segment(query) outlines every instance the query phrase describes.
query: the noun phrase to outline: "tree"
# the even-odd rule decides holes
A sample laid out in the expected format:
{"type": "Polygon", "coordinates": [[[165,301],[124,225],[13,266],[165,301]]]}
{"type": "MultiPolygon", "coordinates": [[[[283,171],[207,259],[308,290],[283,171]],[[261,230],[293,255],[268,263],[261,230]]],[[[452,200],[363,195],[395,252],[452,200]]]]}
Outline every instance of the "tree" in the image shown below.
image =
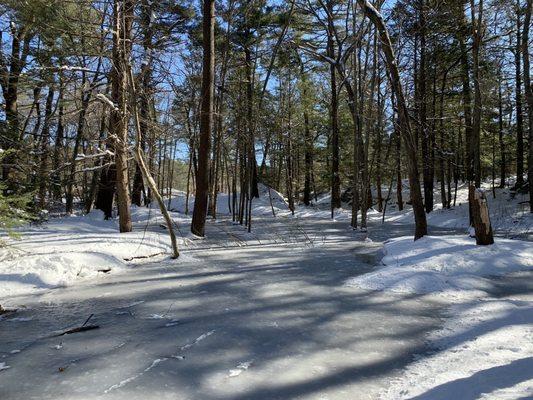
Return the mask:
{"type": "Polygon", "coordinates": [[[213,107],[214,85],[215,51],[214,53],[215,41],[215,36],[214,32],[215,22],[215,0],[203,0],[203,62],[202,85],[202,98],[200,128],[200,141],[195,202],[191,230],[193,234],[204,237],[205,233],[205,224],[207,212],[207,207],[209,184],[209,158],[211,143],[211,136],[213,125],[213,107]]]}
{"type": "Polygon", "coordinates": [[[529,143],[528,158],[528,177],[530,200],[530,210],[533,214],[533,85],[531,81],[530,70],[529,41],[529,36],[531,25],[531,17],[533,9],[533,0],[527,0],[525,14],[522,42],[522,53],[524,69],[524,78],[526,98],[528,105],[528,118],[529,122],[528,126],[529,130],[528,139],[529,143]]]}
{"type": "Polygon", "coordinates": [[[120,232],[132,232],[128,168],[128,122],[129,118],[128,101],[128,85],[127,64],[131,55],[132,28],[134,5],[133,0],[115,0],[113,17],[115,29],[113,33],[113,66],[111,76],[111,98],[116,107],[111,112],[109,129],[113,141],[115,156],[116,174],[117,203],[119,215],[119,226],[120,232]]]}
{"type": "Polygon", "coordinates": [[[372,5],[368,0],[357,0],[360,7],[364,10],[365,14],[372,22],[378,31],[382,44],[382,48],[389,73],[389,77],[396,101],[396,105],[398,112],[398,122],[400,133],[403,139],[405,148],[407,153],[409,178],[412,205],[415,218],[415,240],[427,235],[427,224],[419,179],[418,164],[418,160],[415,141],[413,136],[407,107],[402,86],[397,62],[388,31],[384,21],[380,14],[372,5]]]}

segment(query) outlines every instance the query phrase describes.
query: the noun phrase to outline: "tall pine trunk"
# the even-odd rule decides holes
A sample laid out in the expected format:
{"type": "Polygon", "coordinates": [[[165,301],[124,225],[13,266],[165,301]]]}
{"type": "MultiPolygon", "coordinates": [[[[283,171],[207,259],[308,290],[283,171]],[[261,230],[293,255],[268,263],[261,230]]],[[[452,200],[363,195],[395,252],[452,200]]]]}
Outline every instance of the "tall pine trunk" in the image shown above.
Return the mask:
{"type": "Polygon", "coordinates": [[[134,4],[132,0],[115,0],[114,15],[115,29],[113,47],[113,68],[111,72],[111,96],[113,103],[119,108],[112,111],[109,128],[111,136],[115,139],[116,186],[117,194],[117,205],[119,216],[119,226],[120,232],[130,232],[132,228],[130,205],[129,178],[128,173],[128,123],[129,119],[128,104],[128,84],[127,67],[131,54],[131,34],[133,19],[134,4]]]}
{"type": "Polygon", "coordinates": [[[213,107],[215,52],[214,45],[215,37],[214,33],[215,15],[215,0],[203,0],[203,62],[201,116],[200,121],[200,142],[198,160],[198,171],[196,179],[196,194],[191,228],[191,232],[196,235],[204,237],[205,233],[205,224],[207,213],[209,182],[209,160],[211,136],[213,125],[213,107]]]}
{"type": "Polygon", "coordinates": [[[529,43],[529,36],[531,25],[531,17],[533,9],[533,0],[527,0],[525,15],[522,43],[523,48],[522,50],[524,69],[524,79],[526,98],[528,105],[529,135],[528,136],[529,145],[528,154],[528,176],[530,200],[530,210],[533,214],[533,86],[531,81],[530,68],[529,43]]]}

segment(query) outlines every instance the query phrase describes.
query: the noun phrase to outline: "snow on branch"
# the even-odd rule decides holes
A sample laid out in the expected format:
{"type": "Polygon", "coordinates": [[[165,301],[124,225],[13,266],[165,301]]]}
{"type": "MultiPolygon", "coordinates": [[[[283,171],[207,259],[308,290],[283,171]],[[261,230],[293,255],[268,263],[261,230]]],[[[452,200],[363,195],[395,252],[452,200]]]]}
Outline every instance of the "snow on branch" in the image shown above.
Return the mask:
{"type": "Polygon", "coordinates": [[[118,112],[119,110],[119,108],[114,104],[112,100],[111,100],[106,96],[102,93],[98,93],[96,96],[97,99],[103,102],[103,103],[107,105],[115,111],[118,112]]]}

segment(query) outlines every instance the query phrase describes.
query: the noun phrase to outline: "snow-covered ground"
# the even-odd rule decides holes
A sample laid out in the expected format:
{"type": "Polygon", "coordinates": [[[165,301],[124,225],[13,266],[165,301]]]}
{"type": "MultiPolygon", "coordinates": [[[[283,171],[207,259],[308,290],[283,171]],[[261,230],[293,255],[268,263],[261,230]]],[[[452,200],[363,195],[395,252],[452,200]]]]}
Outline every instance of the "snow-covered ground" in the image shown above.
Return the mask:
{"type": "MultiPolygon", "coordinates": [[[[164,221],[155,203],[150,209],[143,207],[132,207],[133,233],[119,234],[117,220],[104,220],[103,213],[96,210],[87,215],[74,215],[50,219],[48,223],[23,227],[17,230],[21,240],[15,240],[4,235],[0,236],[0,299],[51,288],[64,287],[85,279],[105,279],[104,275],[127,272],[128,265],[145,261],[153,261],[154,257],[163,258],[171,252],[167,231],[163,228],[164,221]]],[[[287,215],[290,213],[282,196],[272,188],[269,193],[267,186],[260,185],[260,198],[254,201],[252,212],[254,216],[272,215],[272,207],[277,216],[287,215]]],[[[176,192],[170,206],[172,218],[177,229],[179,248],[196,239],[189,233],[188,227],[182,230],[190,221],[190,217],[185,215],[185,193],[176,192]]],[[[227,194],[220,194],[218,201],[218,212],[227,217],[229,213],[227,194]]],[[[194,196],[189,201],[190,211],[194,206],[194,196]]],[[[3,300],[0,304],[6,304],[10,301],[3,300]]]]}
{"type": "Polygon", "coordinates": [[[385,256],[382,260],[384,266],[371,273],[352,279],[348,284],[371,290],[387,290],[397,292],[419,294],[436,293],[443,297],[460,299],[483,296],[489,277],[500,276],[519,271],[533,270],[533,243],[524,241],[498,238],[493,246],[476,246],[475,239],[465,235],[425,236],[413,243],[413,237],[403,237],[391,239],[385,243],[385,256]]]}
{"type": "Polygon", "coordinates": [[[475,240],[467,236],[451,235],[436,237],[426,237],[414,242],[410,236],[393,239],[385,243],[385,256],[382,260],[384,266],[373,272],[348,280],[346,285],[361,288],[410,294],[423,294],[435,297],[449,306],[448,317],[443,328],[428,335],[428,343],[435,352],[415,360],[382,394],[382,399],[396,400],[401,399],[524,399],[533,397],[533,293],[529,291],[505,297],[494,297],[493,290],[495,277],[500,277],[533,280],[533,243],[499,238],[493,246],[475,246],[475,240]]]}
{"type": "MultiPolygon", "coordinates": [[[[252,200],[252,214],[256,216],[285,216],[290,214],[287,202],[283,195],[275,190],[262,184],[258,184],[259,197],[252,200]]],[[[194,195],[189,196],[188,205],[186,198],[186,193],[182,191],[173,191],[173,197],[170,204],[169,210],[183,214],[187,211],[191,215],[194,208],[194,195]]],[[[226,215],[230,215],[233,205],[233,198],[224,193],[217,194],[217,214],[226,215]]],[[[236,201],[238,205],[239,200],[239,196],[237,194],[236,201]]]]}
{"type": "MultiPolygon", "coordinates": [[[[533,214],[529,212],[529,194],[515,193],[507,187],[502,189],[496,188],[494,198],[490,183],[483,183],[482,187],[485,191],[487,196],[492,226],[499,236],[514,238],[526,238],[533,239],[533,214]]],[[[457,196],[455,205],[449,209],[444,209],[440,200],[440,190],[436,188],[434,194],[435,205],[433,211],[426,216],[430,230],[436,227],[467,231],[469,227],[468,188],[465,183],[458,185],[457,196]]],[[[414,218],[411,206],[404,204],[404,209],[399,211],[396,202],[396,190],[394,187],[390,194],[390,198],[385,213],[384,223],[412,224],[414,218]]],[[[331,212],[329,208],[331,196],[327,193],[318,197],[318,201],[311,207],[301,207],[297,209],[296,216],[304,218],[331,218],[331,212]]],[[[335,210],[334,215],[335,220],[342,221],[351,221],[351,206],[344,203],[343,208],[335,210]]],[[[377,223],[382,221],[384,213],[378,212],[375,206],[367,212],[369,221],[377,223]]],[[[403,196],[404,203],[409,199],[408,181],[404,181],[403,196]]],[[[382,195],[386,198],[388,194],[388,188],[382,187],[382,195]]],[[[376,200],[376,193],[373,189],[374,203],[376,200]]],[[[507,184],[513,184],[512,180],[507,184]]]]}
{"type": "MultiPolygon", "coordinates": [[[[491,399],[512,400],[533,398],[533,294],[528,294],[516,299],[510,298],[501,299],[489,298],[460,303],[450,308],[448,317],[443,328],[429,335],[428,340],[435,353],[419,357],[404,370],[399,378],[391,382],[390,386],[382,392],[381,398],[393,400],[408,399],[430,400],[447,399],[491,399]]],[[[527,275],[525,279],[531,279],[533,275],[527,275]]]]}
{"type": "MultiPolygon", "coordinates": [[[[486,191],[492,226],[501,235],[512,237],[533,235],[533,215],[529,210],[529,195],[524,193],[514,193],[508,188],[495,188],[496,197],[494,197],[490,184],[486,183],[481,186],[486,191]]],[[[435,191],[435,206],[433,211],[427,215],[428,226],[467,230],[469,226],[468,191],[467,185],[461,184],[458,188],[455,208],[443,209],[440,200],[440,191],[435,191]]],[[[410,223],[414,218],[410,207],[401,212],[397,211],[395,204],[391,204],[391,208],[386,217],[386,222],[410,223]]],[[[395,200],[395,193],[391,198],[395,200]]]]}
{"type": "Polygon", "coordinates": [[[134,208],[132,212],[137,229],[133,233],[123,234],[118,233],[118,224],[116,220],[105,221],[100,211],[95,211],[83,216],[70,216],[54,219],[42,225],[27,226],[18,230],[19,240],[3,238],[5,245],[0,248],[0,300],[34,291],[70,285],[84,279],[98,280],[107,274],[125,271],[132,261],[138,261],[145,257],[150,257],[170,252],[169,242],[165,231],[158,232],[142,230],[142,223],[147,217],[149,210],[134,208]]]}
{"type": "MultiPolygon", "coordinates": [[[[185,387],[182,398],[231,398],[245,399],[249,392],[257,398],[348,399],[522,399],[533,398],[533,243],[509,238],[531,239],[533,218],[526,208],[525,195],[512,196],[508,189],[497,189],[496,200],[489,196],[490,217],[498,235],[495,245],[480,247],[468,235],[467,187],[459,187],[456,207],[446,211],[438,203],[428,219],[431,231],[439,233],[414,242],[409,235],[412,230],[412,208],[398,212],[391,199],[383,226],[380,212],[369,210],[369,234],[351,231],[349,207],[335,211],[335,220],[331,221],[327,194],[313,207],[298,206],[293,217],[282,195],[261,185],[260,198],[253,201],[252,211],[254,218],[252,233],[231,222],[229,196],[220,194],[217,205],[219,219],[208,223],[207,239],[201,240],[190,235],[184,192],[175,192],[170,207],[182,251],[180,260],[169,261],[170,245],[159,210],[132,207],[133,233],[119,234],[117,219],[104,221],[101,212],[52,219],[44,224],[19,228],[20,240],[1,237],[6,245],[0,246],[0,304],[5,307],[31,306],[20,314],[0,316],[0,323],[12,349],[0,348],[0,378],[19,372],[33,374],[25,357],[49,357],[51,342],[19,356],[28,343],[16,347],[25,323],[40,341],[43,333],[32,321],[40,317],[48,331],[58,325],[40,312],[50,312],[65,323],[79,313],[100,313],[100,322],[121,337],[111,343],[101,337],[92,345],[115,352],[142,347],[149,358],[135,352],[135,366],[129,362],[130,352],[108,367],[114,372],[109,377],[87,367],[63,383],[67,389],[74,382],[84,382],[81,398],[104,396],[120,399],[129,398],[137,387],[140,398],[149,398],[150,376],[161,370],[160,379],[172,385],[170,364],[185,360],[184,353],[214,341],[213,349],[223,348],[229,340],[239,357],[227,351],[200,368],[197,377],[191,374],[200,363],[179,375],[198,384],[185,387]],[[155,349],[143,346],[163,329],[181,329],[183,320],[191,321],[177,350],[164,347],[175,337],[166,335],[155,349]],[[133,308],[142,310],[142,320],[134,320],[128,329],[141,332],[137,342],[121,335],[123,327],[115,326],[117,315],[135,315],[133,308]],[[257,324],[261,341],[249,352],[242,351],[242,341],[250,341],[250,329],[257,324]],[[378,266],[379,247],[383,239],[385,255],[378,266]],[[287,340],[293,347],[282,353],[277,353],[287,340]],[[87,381],[87,370],[103,382],[87,381]],[[211,310],[196,325],[193,321],[207,309],[211,310]],[[219,363],[224,369],[203,373],[219,363]],[[432,329],[441,316],[445,317],[439,329],[432,329]],[[147,324],[154,324],[149,334],[144,334],[147,324]],[[261,271],[268,271],[268,280],[261,277],[261,271]],[[189,287],[186,299],[180,288],[189,287]],[[287,330],[287,336],[280,335],[279,328],[287,330]],[[175,275],[183,267],[187,272],[175,275]]],[[[61,362],[73,367],[79,362],[71,348],[66,356],[59,355],[66,340],[53,346],[61,362]]],[[[17,397],[13,387],[4,392],[0,382],[0,395],[10,393],[6,398],[27,398],[37,393],[28,387],[17,397]]],[[[46,398],[79,398],[60,395],[53,383],[48,385],[46,398]]],[[[80,360],[98,359],[103,366],[109,364],[88,349],[80,360]]],[[[37,379],[58,384],[58,379],[42,374],[37,379]]],[[[85,346],[83,336],[77,337],[76,346],[85,346]]],[[[189,215],[195,203],[192,197],[188,205],[189,215]]]]}

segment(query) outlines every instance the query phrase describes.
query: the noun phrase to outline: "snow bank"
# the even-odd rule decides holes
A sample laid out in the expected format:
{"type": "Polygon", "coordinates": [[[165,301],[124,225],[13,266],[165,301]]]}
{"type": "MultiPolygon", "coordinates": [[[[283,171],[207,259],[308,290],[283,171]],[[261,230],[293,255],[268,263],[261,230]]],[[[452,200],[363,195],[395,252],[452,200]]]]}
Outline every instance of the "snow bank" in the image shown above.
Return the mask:
{"type": "Polygon", "coordinates": [[[429,337],[430,343],[437,351],[410,364],[398,379],[390,383],[388,389],[380,396],[384,400],[416,399],[420,400],[451,399],[524,399],[533,397],[533,301],[515,300],[510,299],[502,300],[493,299],[465,303],[451,308],[450,317],[443,328],[429,337]]]}
{"type": "Polygon", "coordinates": [[[464,236],[449,236],[433,237],[429,236],[414,242],[411,237],[396,238],[385,243],[384,266],[374,272],[348,280],[347,285],[368,289],[387,290],[394,292],[436,295],[450,305],[449,314],[442,329],[430,334],[427,340],[431,353],[417,356],[402,372],[400,377],[390,383],[381,395],[382,400],[416,399],[421,400],[452,399],[507,399],[530,398],[533,394],[533,293],[516,293],[518,297],[490,298],[490,288],[494,287],[489,276],[499,276],[522,270],[526,278],[530,280],[533,267],[533,246],[531,242],[499,239],[491,246],[476,246],[475,239],[464,236]]]}
{"type": "MultiPolygon", "coordinates": [[[[533,215],[529,211],[529,195],[524,193],[512,193],[509,188],[495,188],[496,198],[493,197],[490,183],[483,183],[482,187],[486,191],[491,221],[493,228],[502,233],[506,233],[510,236],[516,236],[522,234],[529,234],[533,229],[533,215]]],[[[449,209],[443,209],[440,201],[440,190],[435,189],[435,197],[436,203],[433,211],[426,216],[428,225],[441,228],[460,229],[468,230],[469,224],[468,193],[468,188],[466,184],[462,184],[458,188],[456,202],[456,206],[449,209]]],[[[401,212],[396,210],[396,194],[392,193],[385,220],[385,222],[412,223],[414,219],[412,208],[408,206],[401,212]]],[[[382,219],[381,213],[369,212],[369,218],[376,220],[382,219]]],[[[404,200],[409,199],[408,190],[404,195],[404,200]]]]}
{"type": "MultiPolygon", "coordinates": [[[[117,220],[105,220],[101,211],[94,211],[84,216],[71,216],[53,219],[49,223],[38,226],[27,226],[18,230],[21,240],[5,239],[7,245],[0,249],[0,304],[6,304],[9,297],[28,293],[33,291],[70,285],[79,280],[103,276],[107,273],[114,273],[124,270],[132,259],[171,253],[167,230],[144,229],[143,223],[148,221],[148,211],[132,210],[137,222],[134,232],[123,234],[119,233],[117,220]]],[[[158,222],[158,214],[152,213],[153,220],[158,222]]]]}
{"type": "Polygon", "coordinates": [[[533,269],[533,245],[529,242],[505,239],[496,239],[496,244],[489,246],[476,246],[475,239],[465,236],[427,236],[414,242],[412,237],[402,237],[393,239],[385,243],[385,256],[382,261],[385,266],[374,272],[348,280],[347,285],[374,290],[387,290],[404,293],[436,293],[461,297],[477,295],[485,290],[489,282],[483,277],[506,274],[512,272],[533,269]]]}
{"type": "MultiPolygon", "coordinates": [[[[269,194],[269,188],[263,184],[258,184],[259,198],[254,198],[252,202],[252,214],[256,216],[273,216],[272,209],[273,207],[276,214],[286,215],[290,212],[288,206],[287,202],[282,194],[271,188],[269,194]]],[[[169,210],[183,214],[187,211],[192,215],[195,199],[193,194],[189,195],[188,209],[186,201],[186,193],[181,191],[173,191],[173,197],[170,204],[169,210]]],[[[217,214],[226,215],[231,215],[232,198],[225,193],[219,193],[217,196],[217,214]]],[[[237,194],[237,204],[239,200],[239,194],[237,194]]]]}

